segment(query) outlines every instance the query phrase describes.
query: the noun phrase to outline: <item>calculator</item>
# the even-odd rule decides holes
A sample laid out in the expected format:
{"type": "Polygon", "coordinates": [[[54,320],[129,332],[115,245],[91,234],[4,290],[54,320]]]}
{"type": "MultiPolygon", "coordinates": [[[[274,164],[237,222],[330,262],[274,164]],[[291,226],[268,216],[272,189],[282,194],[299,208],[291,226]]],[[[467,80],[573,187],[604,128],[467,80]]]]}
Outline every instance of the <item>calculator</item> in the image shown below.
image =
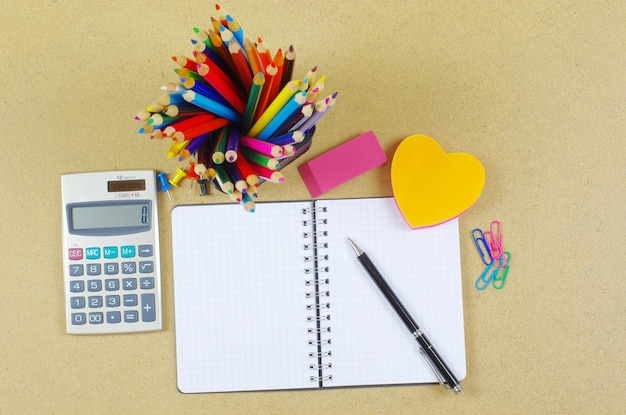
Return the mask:
{"type": "Polygon", "coordinates": [[[62,176],[63,268],[65,299],[66,326],[68,334],[96,334],[152,331],[162,329],[161,290],[161,276],[156,178],[154,170],[138,170],[66,174],[62,176]]]}

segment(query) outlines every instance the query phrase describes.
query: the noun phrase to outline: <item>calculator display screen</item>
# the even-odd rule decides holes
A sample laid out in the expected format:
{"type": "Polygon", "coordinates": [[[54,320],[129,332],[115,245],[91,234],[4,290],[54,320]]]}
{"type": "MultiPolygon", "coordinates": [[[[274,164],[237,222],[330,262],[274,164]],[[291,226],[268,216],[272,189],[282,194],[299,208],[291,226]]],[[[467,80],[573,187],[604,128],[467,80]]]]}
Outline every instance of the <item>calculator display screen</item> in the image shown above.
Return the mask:
{"type": "Polygon", "coordinates": [[[74,204],[68,206],[68,220],[70,227],[70,233],[89,235],[115,235],[127,233],[135,233],[149,230],[151,226],[151,201],[129,201],[74,204]]]}

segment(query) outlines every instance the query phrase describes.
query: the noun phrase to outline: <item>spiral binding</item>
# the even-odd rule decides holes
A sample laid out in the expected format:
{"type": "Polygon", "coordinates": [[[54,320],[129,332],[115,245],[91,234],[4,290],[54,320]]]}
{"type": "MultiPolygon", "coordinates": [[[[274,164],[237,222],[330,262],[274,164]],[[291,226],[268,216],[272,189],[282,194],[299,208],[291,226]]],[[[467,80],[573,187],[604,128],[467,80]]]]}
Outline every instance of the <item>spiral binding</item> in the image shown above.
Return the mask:
{"type": "Polygon", "coordinates": [[[310,377],[310,382],[318,382],[320,387],[325,382],[332,380],[332,374],[327,372],[332,368],[332,364],[329,360],[332,356],[332,352],[329,348],[332,342],[328,337],[331,330],[330,323],[331,317],[328,311],[330,304],[328,300],[331,291],[320,288],[330,284],[330,280],[327,276],[330,272],[330,267],[325,263],[330,258],[326,252],[329,243],[324,240],[329,234],[326,230],[317,228],[328,223],[328,219],[320,216],[327,212],[327,207],[316,207],[314,201],[312,207],[302,209],[302,214],[309,216],[301,222],[306,229],[303,233],[303,238],[308,240],[303,246],[306,253],[303,260],[307,265],[304,270],[306,275],[312,276],[305,281],[305,286],[311,288],[306,293],[306,298],[311,300],[306,306],[307,311],[311,312],[307,315],[307,322],[311,324],[306,331],[313,337],[307,342],[311,347],[307,356],[313,360],[309,366],[312,373],[310,377]]]}

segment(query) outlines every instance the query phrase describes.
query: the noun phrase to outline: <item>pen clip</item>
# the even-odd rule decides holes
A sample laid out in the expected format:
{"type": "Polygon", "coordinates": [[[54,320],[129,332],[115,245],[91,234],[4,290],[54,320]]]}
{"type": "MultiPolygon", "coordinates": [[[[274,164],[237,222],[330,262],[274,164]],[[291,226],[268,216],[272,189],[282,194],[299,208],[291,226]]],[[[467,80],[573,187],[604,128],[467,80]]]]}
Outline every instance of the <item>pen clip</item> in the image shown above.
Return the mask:
{"type": "Polygon", "coordinates": [[[476,247],[479,253],[484,264],[487,265],[491,264],[493,260],[490,247],[484,235],[482,230],[476,227],[471,234],[474,241],[476,247]],[[488,257],[489,261],[486,260],[488,257]],[[478,236],[475,235],[478,234],[478,236]]]}
{"type": "Polygon", "coordinates": [[[454,389],[448,385],[445,380],[441,374],[434,365],[433,363],[427,354],[421,346],[416,347],[420,353],[424,358],[426,362],[433,372],[439,383],[442,386],[448,391],[452,391],[454,389]]]}

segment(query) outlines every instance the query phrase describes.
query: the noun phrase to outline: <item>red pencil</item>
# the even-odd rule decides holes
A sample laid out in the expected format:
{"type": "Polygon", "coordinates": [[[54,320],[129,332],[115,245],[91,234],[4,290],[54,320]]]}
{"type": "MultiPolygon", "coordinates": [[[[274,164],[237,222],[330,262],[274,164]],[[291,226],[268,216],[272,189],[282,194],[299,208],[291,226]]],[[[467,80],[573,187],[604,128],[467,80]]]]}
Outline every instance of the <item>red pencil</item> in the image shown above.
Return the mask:
{"type": "Polygon", "coordinates": [[[251,186],[258,186],[259,181],[257,176],[252,168],[249,163],[241,153],[242,152],[238,151],[238,155],[235,161],[235,165],[248,184],[251,186]]]}
{"type": "Polygon", "coordinates": [[[227,85],[227,83],[217,73],[216,66],[211,66],[204,64],[198,64],[198,72],[222,97],[228,101],[228,102],[238,113],[243,114],[245,111],[246,104],[238,93],[227,85]]]}
{"type": "Polygon", "coordinates": [[[246,94],[249,94],[251,89],[252,83],[252,75],[247,61],[243,51],[240,45],[236,42],[231,42],[228,49],[231,57],[236,69],[236,73],[241,82],[244,87],[246,94]]]}

